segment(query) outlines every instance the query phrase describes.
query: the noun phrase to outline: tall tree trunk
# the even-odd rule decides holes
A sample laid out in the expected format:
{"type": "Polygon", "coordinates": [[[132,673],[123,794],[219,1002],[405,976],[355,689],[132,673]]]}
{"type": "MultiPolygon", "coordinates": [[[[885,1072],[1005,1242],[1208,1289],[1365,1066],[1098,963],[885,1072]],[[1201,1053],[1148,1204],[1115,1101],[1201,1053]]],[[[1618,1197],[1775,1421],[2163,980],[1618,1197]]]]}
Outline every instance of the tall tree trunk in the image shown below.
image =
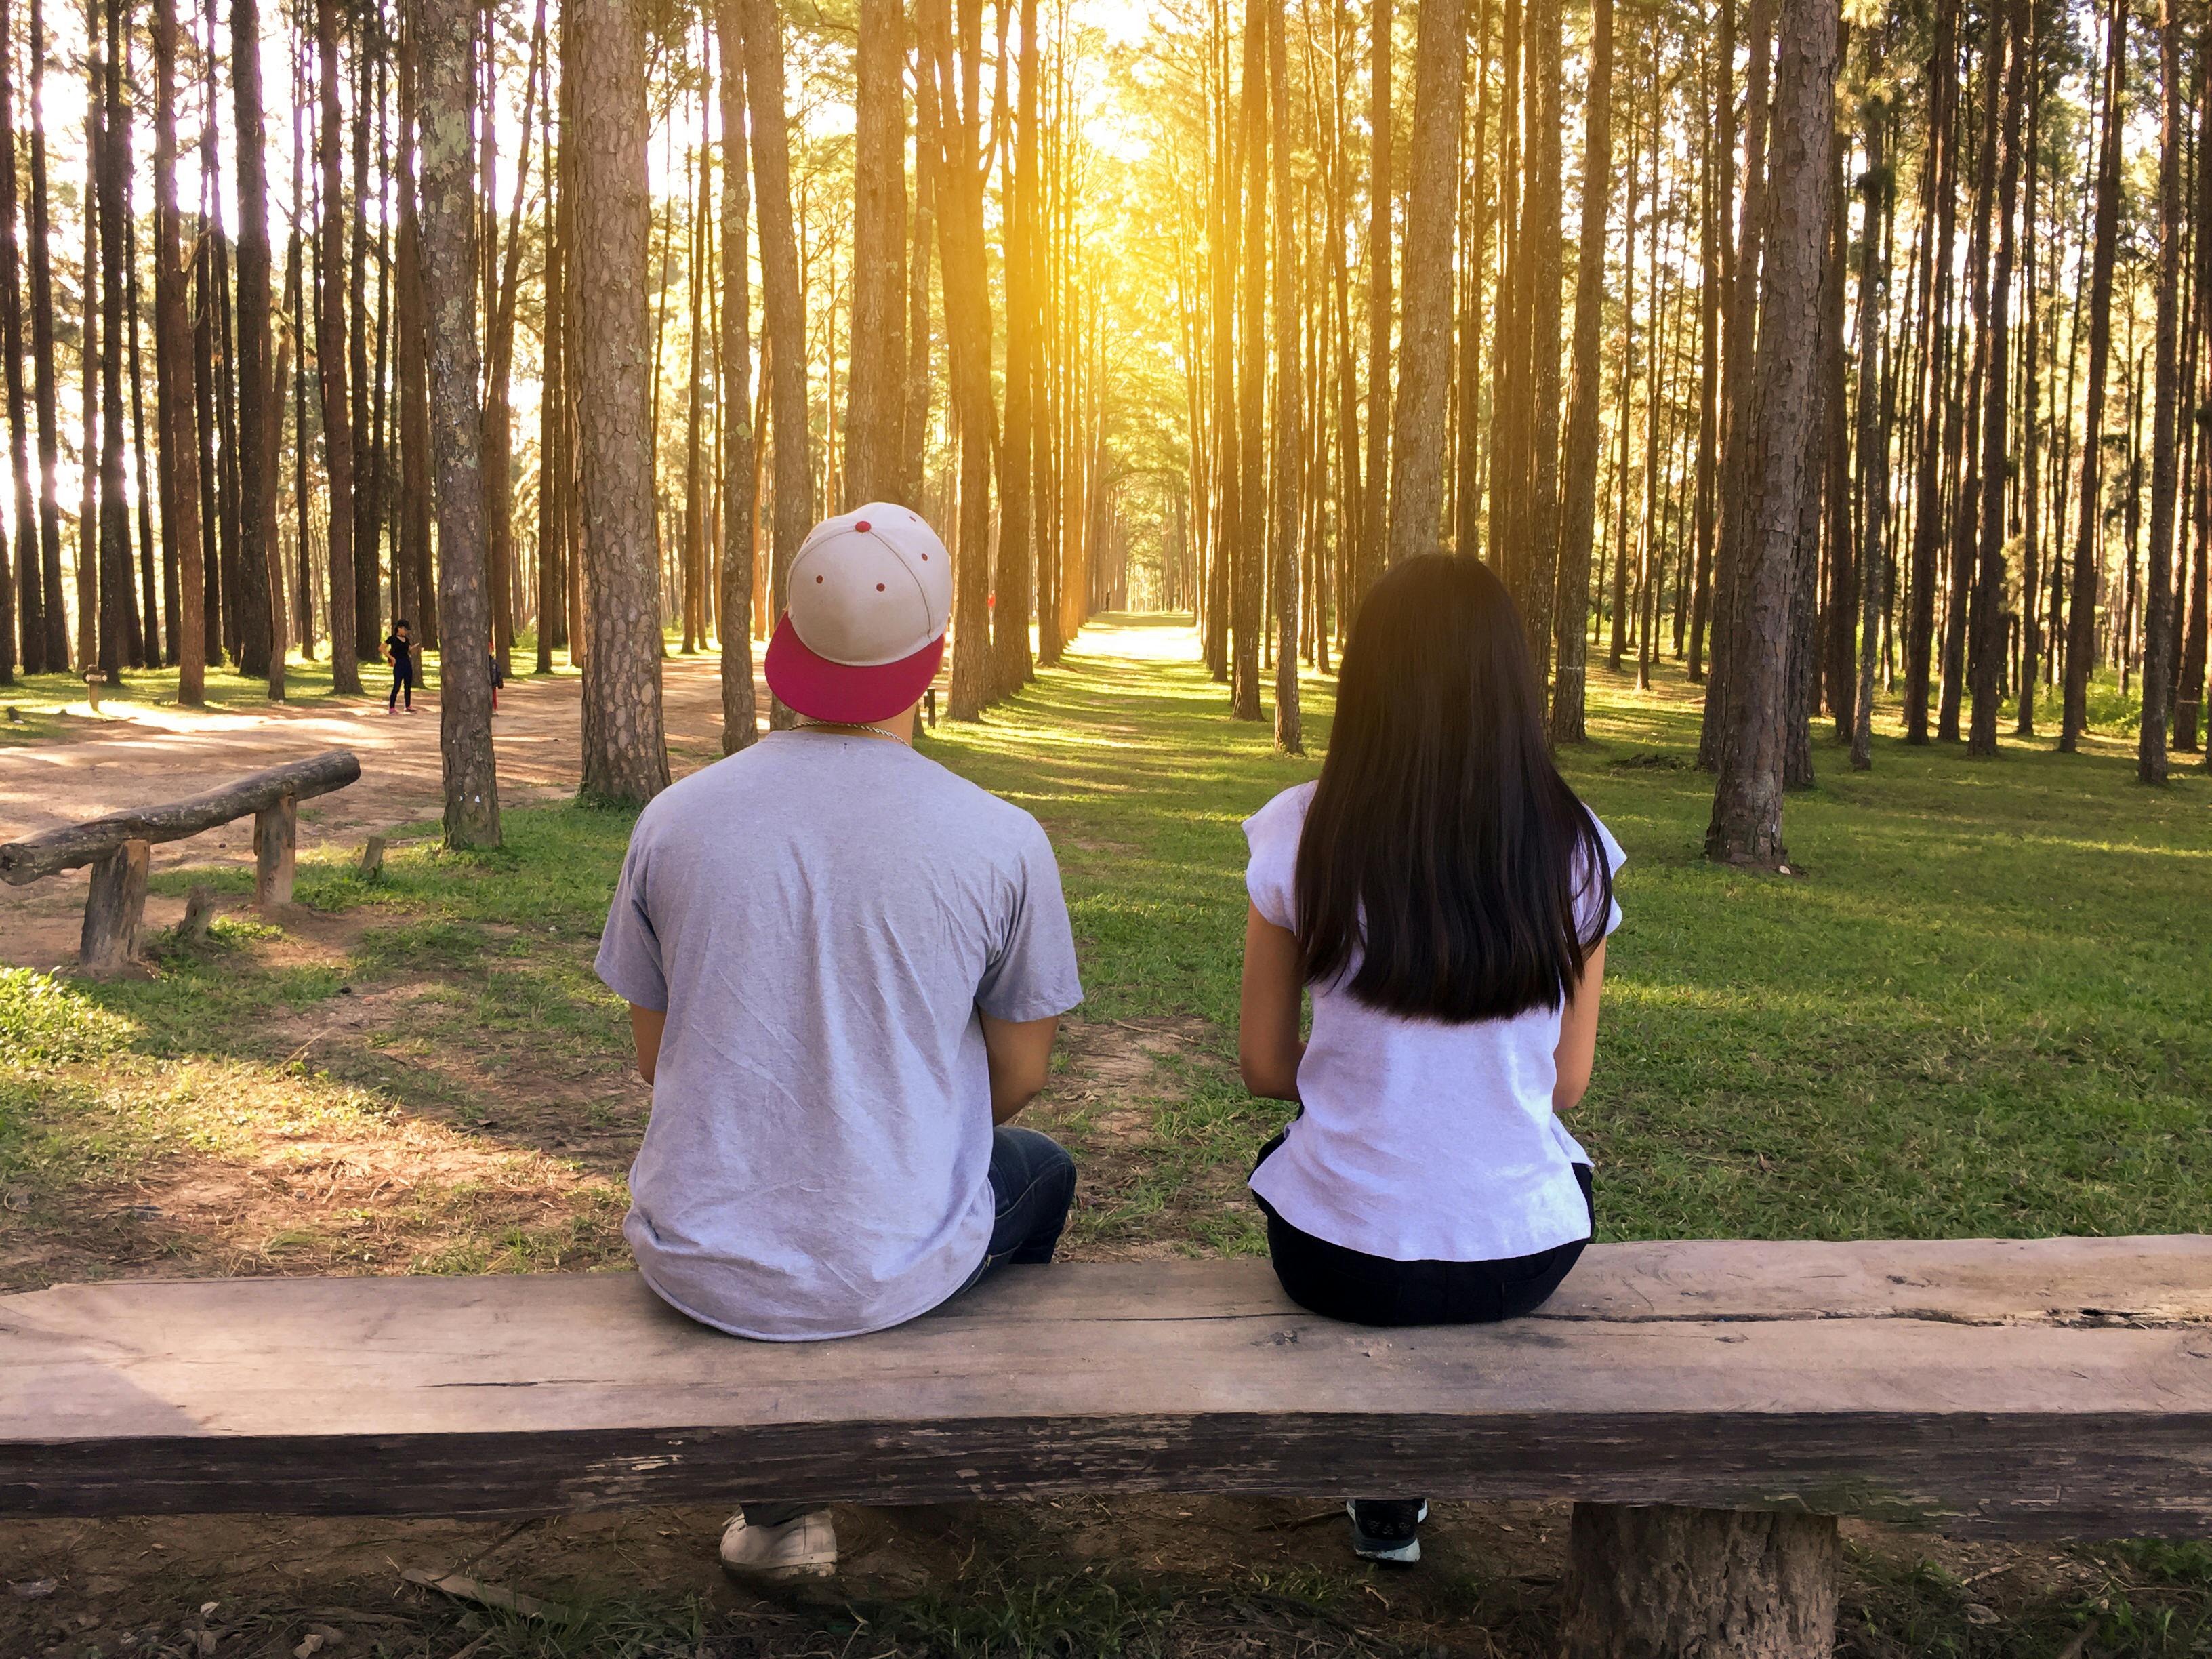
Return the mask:
{"type": "Polygon", "coordinates": [[[276,485],[276,396],[271,364],[272,281],[260,52],[259,0],[231,0],[231,28],[239,222],[236,232],[236,308],[240,545],[241,672],[269,679],[271,701],[283,699],[286,634],[281,550],[270,546],[276,485]]]}
{"type": "MultiPolygon", "coordinates": [[[[372,12],[357,18],[353,35],[356,74],[351,158],[354,185],[348,280],[348,351],[351,396],[350,424],[357,455],[350,544],[354,572],[354,641],[356,663],[376,660],[383,635],[380,574],[383,490],[386,471],[379,439],[382,390],[380,321],[377,326],[379,360],[375,385],[372,387],[367,276],[371,258],[369,154],[371,135],[381,113],[381,81],[376,71],[383,55],[381,17],[372,12]]],[[[380,204],[384,195],[384,171],[380,165],[376,186],[380,204]]],[[[385,283],[380,264],[380,292],[385,283]]]]}
{"type": "Polygon", "coordinates": [[[483,414],[480,400],[482,368],[477,325],[478,217],[471,112],[477,93],[475,0],[417,0],[421,28],[420,69],[422,106],[432,113],[422,126],[422,277],[428,321],[439,544],[440,611],[443,631],[440,705],[445,842],[451,848],[493,848],[502,841],[492,737],[491,624],[486,569],[485,508],[480,457],[483,414]]]}
{"type": "Polygon", "coordinates": [[[1753,347],[1763,293],[1763,257],[1771,185],[1766,178],[1770,82],[1776,37],[1775,0],[1751,0],[1746,25],[1750,56],[1747,79],[1745,157],[1724,334],[1722,472],[1713,580],[1714,612],[1698,764],[1721,770],[1727,734],[1740,726],[1729,703],[1735,694],[1727,650],[1738,635],[1740,573],[1747,562],[1751,514],[1755,511],[1753,461],[1761,438],[1753,417],[1755,376],[1753,347]]]}
{"type": "Polygon", "coordinates": [[[1862,505],[1857,662],[1850,744],[1850,765],[1862,771],[1871,766],[1871,731],[1879,629],[1886,610],[1884,543],[1889,512],[1889,427],[1883,405],[1886,382],[1887,266],[1881,258],[1881,234],[1893,185],[1886,160],[1887,110],[1881,101],[1869,99],[1865,111],[1867,170],[1863,178],[1865,203],[1861,252],[1861,319],[1859,329],[1858,460],[1862,505]]]}
{"type": "MultiPolygon", "coordinates": [[[[2182,151],[2188,139],[2182,88],[2180,26],[2173,0],[2161,0],[2160,16],[2162,104],[2156,308],[2155,380],[2149,540],[2147,556],[2142,706],[2138,744],[2138,779],[2146,784],[2164,786],[2168,775],[2168,730],[2174,663],[2175,611],[2172,579],[2178,493],[2178,411],[2183,224],[2181,202],[2182,151]]],[[[2008,106],[2008,118],[2016,121],[2016,112],[2008,106]]]]}
{"type": "Polygon", "coordinates": [[[106,47],[94,45],[94,73],[102,107],[96,129],[100,315],[99,362],[100,411],[98,559],[100,602],[100,666],[112,683],[125,665],[138,666],[144,659],[133,585],[122,377],[125,322],[125,158],[120,62],[120,0],[106,0],[106,47]]]}
{"type": "Polygon", "coordinates": [[[719,0],[715,16],[721,71],[719,86],[724,145],[721,203],[722,234],[721,436],[724,477],[723,547],[720,591],[720,682],[725,754],[749,746],[756,738],[757,727],[750,620],[753,608],[754,436],[751,423],[750,284],[748,247],[749,175],[743,140],[745,96],[744,0],[719,0]]]}
{"type": "Polygon", "coordinates": [[[1720,0],[1717,27],[1706,71],[1706,106],[1714,131],[1706,172],[1713,180],[1700,226],[1702,258],[1700,415],[1697,470],[1697,508],[1692,605],[1688,628],[1686,677],[1692,684],[1703,682],[1718,519],[1718,475],[1721,451],[1721,341],[1734,264],[1729,225],[1735,179],[1735,126],[1733,83],[1735,0],[1720,0]]]}
{"type": "Polygon", "coordinates": [[[1012,150],[1011,186],[1005,206],[1005,285],[1007,342],[1005,366],[1006,412],[997,459],[1000,505],[994,619],[996,687],[1002,696],[1018,690],[1034,676],[1030,631],[1036,563],[1037,503],[1034,501],[1033,412],[1041,366],[1038,362],[1033,225],[1038,183],[1037,9],[1036,0],[1022,0],[1019,99],[1012,150]]]}
{"type": "MultiPolygon", "coordinates": [[[[568,246],[567,226],[574,193],[568,185],[569,172],[556,149],[552,98],[548,94],[541,133],[546,183],[543,225],[544,313],[539,429],[538,609],[535,669],[540,675],[553,672],[552,651],[570,644],[568,606],[571,453],[569,368],[566,330],[568,246]]],[[[742,106],[737,122],[725,130],[742,132],[742,106]]],[[[740,147],[743,139],[733,137],[727,142],[740,147]]]]}
{"type": "Polygon", "coordinates": [[[1389,539],[1390,399],[1386,393],[1393,380],[1391,354],[1393,155],[1395,137],[1392,112],[1394,0],[1370,0],[1371,51],[1370,220],[1367,258],[1368,310],[1367,434],[1365,494],[1353,590],[1346,595],[1346,611],[1353,612],[1385,565],[1389,539]]]}
{"type": "MultiPolygon", "coordinates": [[[[1996,167],[1996,239],[1986,325],[1990,346],[1981,483],[1983,489],[1978,570],[1972,601],[1970,753],[1993,757],[1997,751],[1997,718],[2006,646],[2003,602],[2006,566],[2007,489],[2012,459],[2010,307],[2027,68],[2026,0],[2005,0],[1990,19],[1990,96],[1996,97],[1998,65],[2004,64],[1996,167]]],[[[2178,234],[2179,167],[2174,161],[2170,194],[2178,234]]],[[[2169,64],[2170,96],[2178,104],[2179,71],[2169,64]]],[[[2170,466],[2166,515],[2171,530],[2172,508],[2170,466]]],[[[2170,451],[2172,406],[2169,385],[2166,410],[2170,451]]],[[[2172,344],[2162,322],[2162,347],[2172,344]]]]}
{"type": "MultiPolygon", "coordinates": [[[[177,188],[176,67],[179,32],[175,0],[156,0],[152,30],[156,69],[155,175],[155,340],[158,446],[164,482],[163,535],[179,571],[179,617],[173,643],[179,665],[179,702],[188,708],[203,704],[207,658],[206,575],[202,522],[201,443],[187,272],[181,251],[181,213],[177,188]]],[[[17,465],[19,524],[30,520],[28,461],[19,436],[17,465]]],[[[10,343],[11,400],[20,400],[20,371],[10,343]]],[[[12,297],[14,280],[2,276],[12,297]]]]}
{"type": "MultiPolygon", "coordinates": [[[[902,0],[860,0],[855,73],[854,195],[853,209],[851,350],[847,389],[845,480],[847,508],[875,500],[903,500],[906,264],[904,21],[902,0]]],[[[1034,0],[1024,12],[1024,141],[1030,145],[1030,177],[1034,178],[1034,0]]],[[[1023,256],[1021,224],[1009,227],[1007,248],[1010,313],[1014,261],[1023,256]]]]}
{"type": "Polygon", "coordinates": [[[2084,425],[2077,492],[2079,517],[2074,548],[2059,750],[2074,752],[2087,723],[2087,691],[2095,654],[2100,518],[2102,504],[2101,449],[2111,337],[2111,311],[2122,182],[2121,152],[2126,10],[2125,0],[2110,0],[2102,122],[2088,302],[2089,326],[2084,425]]]}
{"type": "Polygon", "coordinates": [[[1451,273],[1458,194],[1458,148],[1464,98],[1466,40],[1464,0],[1420,0],[1415,65],[1415,97],[1408,194],[1406,269],[1424,275],[1406,285],[1392,426],[1397,437],[1390,450],[1389,562],[1437,550],[1440,544],[1452,319],[1451,273]]]}
{"type": "Polygon", "coordinates": [[[1259,686],[1261,612],[1267,517],[1265,495],[1266,279],[1267,260],[1266,91],[1264,0],[1246,0],[1243,59],[1239,95],[1243,269],[1237,319],[1241,520],[1237,535],[1229,544],[1231,592],[1231,713],[1238,720],[1256,721],[1262,717],[1259,686]]]}
{"type": "Polygon", "coordinates": [[[337,0],[316,0],[317,56],[319,63],[318,149],[323,190],[316,350],[327,486],[332,690],[338,695],[361,695],[362,689],[358,665],[353,537],[355,525],[352,404],[347,374],[347,218],[343,210],[337,0]]]}
{"type": "MultiPolygon", "coordinates": [[[[1213,0],[1209,48],[1215,94],[1211,168],[1210,303],[1217,510],[1206,598],[1205,643],[1209,675],[1218,684],[1229,678],[1230,572],[1243,532],[1243,502],[1235,349],[1237,257],[1243,220],[1237,209],[1239,178],[1228,66],[1229,40],[1224,0],[1213,0]]],[[[1387,364],[1387,354],[1370,386],[1377,402],[1387,364]]],[[[1379,15],[1390,0],[1374,0],[1379,15]]],[[[1383,247],[1387,266],[1388,228],[1385,224],[1383,247]]],[[[1373,519],[1376,495],[1366,505],[1373,519]]]]}
{"type": "Polygon", "coordinates": [[[67,672],[70,665],[70,636],[62,581],[60,517],[58,480],[58,384],[53,347],[53,301],[51,276],[51,222],[43,99],[46,51],[42,0],[32,0],[30,14],[31,110],[31,194],[28,226],[34,398],[38,413],[40,476],[39,539],[45,631],[45,666],[48,672],[67,672]]]}
{"type": "MultiPolygon", "coordinates": [[[[745,0],[746,85],[760,240],[764,331],[770,340],[796,346],[805,339],[804,301],[793,215],[782,33],[775,0],[745,0]]],[[[807,392],[805,359],[798,349],[776,349],[768,352],[774,460],[769,617],[780,617],[787,601],[788,570],[810,526],[807,392]]],[[[988,647],[988,617],[980,615],[966,636],[971,656],[988,647]]],[[[771,705],[771,725],[789,726],[792,713],[777,700],[771,705]]],[[[975,708],[965,717],[972,719],[981,705],[980,680],[975,708]]],[[[988,437],[983,436],[981,460],[988,467],[988,437]]],[[[986,531],[972,545],[979,560],[986,531]]],[[[963,540],[961,556],[969,555],[972,544],[963,540]]]]}
{"type": "Polygon", "coordinates": [[[1833,0],[1783,0],[1776,64],[1770,231],[1761,267],[1755,394],[1758,465],[1751,472],[1755,507],[1745,542],[1735,626],[1725,659],[1733,685],[1706,852],[1714,861],[1778,869],[1787,862],[1782,832],[1784,720],[1792,564],[1805,492],[1817,485],[1811,431],[1816,387],[1823,253],[1826,244],[1838,17],[1833,0]]]}
{"type": "Polygon", "coordinates": [[[2021,669],[2016,690],[2015,736],[2034,736],[2037,683],[2040,671],[2041,629],[2037,611],[2042,588],[2040,413],[2039,405],[2045,355],[2041,342],[2045,300],[2039,275],[2039,185],[2042,118],[2041,32],[2031,5],[2021,46],[2027,56],[2027,104],[2025,116],[2026,193],[2022,240],[2025,301],[2022,385],[2024,461],[2018,494],[2022,525],[2023,566],[2019,611],[2021,669]]]}
{"type": "MultiPolygon", "coordinates": [[[[482,461],[486,562],[489,574],[493,652],[503,671],[507,667],[514,641],[516,580],[514,515],[511,385],[522,241],[521,219],[530,176],[531,130],[535,116],[544,53],[546,13],[544,0],[539,0],[533,22],[507,229],[495,279],[488,281],[490,312],[486,322],[487,352],[482,461]]],[[[482,204],[486,224],[496,223],[496,204],[488,198],[482,204]]],[[[487,118],[487,132],[497,125],[487,118]]]]}
{"type": "Polygon", "coordinates": [[[1277,624],[1275,736],[1277,748],[1287,754],[1303,753],[1298,674],[1300,520],[1302,510],[1304,392],[1301,368],[1298,234],[1291,187],[1291,111],[1282,0],[1266,0],[1273,122],[1272,169],[1275,213],[1273,282],[1275,376],[1272,547],[1277,624]]]}
{"type": "Polygon", "coordinates": [[[1588,589],[1595,526],[1602,390],[1600,351],[1605,294],[1605,254],[1612,170],[1611,83],[1613,76],[1613,0],[1593,0],[1581,203],[1581,243],[1578,259],[1560,552],[1554,629],[1559,655],[1548,724],[1553,744],[1577,744],[1586,740],[1585,718],[1588,589]]]}
{"type": "MultiPolygon", "coordinates": [[[[39,520],[31,478],[29,419],[24,377],[21,282],[17,194],[14,53],[10,7],[0,0],[0,151],[9,161],[0,172],[0,349],[4,349],[14,507],[13,523],[21,665],[26,673],[43,672],[48,668],[46,606],[62,604],[60,592],[45,592],[40,551],[39,520]]],[[[170,178],[173,181],[173,129],[171,125],[170,178]]],[[[169,26],[173,38],[173,11],[169,26]]]]}
{"type": "Polygon", "coordinates": [[[1533,353],[1530,372],[1529,488],[1524,524],[1528,550],[1519,598],[1540,684],[1548,672],[1559,531],[1558,474],[1560,424],[1560,355],[1562,228],[1561,0],[1531,0],[1528,9],[1528,60],[1534,100],[1529,141],[1528,193],[1520,244],[1534,292],[1528,319],[1533,353]]]}
{"type": "Polygon", "coordinates": [[[111,603],[100,563],[100,423],[99,343],[101,332],[99,197],[104,144],[100,131],[104,105],[99,69],[97,8],[88,5],[88,67],[91,72],[87,100],[85,189],[82,198],[84,243],[81,286],[82,307],[79,355],[80,447],[78,455],[80,482],[76,570],[77,600],[76,656],[80,669],[112,672],[103,653],[104,611],[111,603]]]}
{"type": "Polygon", "coordinates": [[[1932,273],[1933,288],[1923,287],[1925,381],[1920,390],[1921,453],[1915,489],[1915,524],[1910,568],[1910,611],[1906,623],[1904,703],[1905,741],[1915,745],[1928,743],[1928,703],[1931,678],[1938,552],[1942,532],[1942,483],[1945,459],[1955,451],[1959,411],[1951,397],[1953,343],[1949,318],[1954,283],[1957,146],[1955,9],[1938,7],[1929,75],[1935,106],[1927,160],[1936,216],[1936,232],[1924,256],[1923,280],[1932,273]]]}
{"type": "Polygon", "coordinates": [[[936,242],[935,183],[941,153],[933,65],[917,42],[914,65],[916,92],[915,198],[909,241],[906,378],[902,399],[898,500],[919,507],[925,485],[925,456],[931,405],[931,358],[933,341],[930,299],[931,254],[936,242]]]}
{"type": "Polygon", "coordinates": [[[591,325],[575,336],[586,600],[578,624],[587,638],[584,678],[582,795],[590,799],[638,803],[651,799],[669,783],[662,699],[659,576],[654,557],[652,434],[647,427],[647,329],[644,290],[649,227],[645,34],[636,0],[578,0],[564,10],[563,76],[575,88],[576,221],[592,228],[575,242],[575,302],[591,325]]]}

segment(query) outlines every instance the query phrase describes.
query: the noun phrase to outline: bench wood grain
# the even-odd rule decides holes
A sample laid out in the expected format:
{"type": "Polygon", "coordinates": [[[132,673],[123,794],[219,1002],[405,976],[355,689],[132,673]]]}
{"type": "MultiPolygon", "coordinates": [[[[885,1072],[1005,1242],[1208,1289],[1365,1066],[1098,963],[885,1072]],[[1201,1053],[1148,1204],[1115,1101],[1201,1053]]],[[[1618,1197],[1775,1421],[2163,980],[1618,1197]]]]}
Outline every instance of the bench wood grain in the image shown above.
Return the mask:
{"type": "Polygon", "coordinates": [[[1878,1514],[1979,1532],[2080,1536],[2212,1532],[2212,1238],[1852,1243],[1693,1243],[1595,1247],[1544,1311],[1504,1327],[1376,1330],[1324,1322],[1289,1305],[1261,1261],[1185,1261],[1011,1269],[923,1320],[869,1337],[823,1344],[757,1344],[718,1335],[665,1309],[633,1274],[211,1281],[73,1285],[0,1298],[0,1511],[44,1515],[209,1511],[490,1515],[732,1497],[900,1501],[1097,1490],[1344,1494],[1415,1489],[1434,1496],[1878,1514]]]}

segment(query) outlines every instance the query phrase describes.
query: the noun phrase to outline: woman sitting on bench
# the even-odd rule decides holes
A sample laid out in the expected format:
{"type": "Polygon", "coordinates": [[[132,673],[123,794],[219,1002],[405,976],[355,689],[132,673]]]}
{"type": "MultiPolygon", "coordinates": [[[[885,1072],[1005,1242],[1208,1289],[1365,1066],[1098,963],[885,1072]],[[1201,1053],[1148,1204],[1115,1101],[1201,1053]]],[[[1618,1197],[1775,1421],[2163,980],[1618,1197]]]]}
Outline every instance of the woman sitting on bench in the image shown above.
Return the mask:
{"type": "MultiPolygon", "coordinates": [[[[1589,1158],[1557,1116],[1580,1099],[1590,1078],[1607,936],[1620,918],[1611,889],[1622,850],[1558,773],[1544,740],[1541,692],[1516,609],[1498,579],[1475,560],[1431,555],[1397,565],[1361,605],[1342,659],[1334,726],[1320,779],[1280,793],[1246,823],[1249,906],[1242,996],[1240,1065],[1253,1093],[1298,1103],[1299,1115],[1261,1151],[1250,1184],[1266,1216],[1273,1268],[1291,1298],[1323,1316],[1377,1326],[1486,1322],[1529,1314],[1557,1290],[1589,1240],[1594,1221],[1589,1158]],[[1311,1040],[1299,1040],[1301,996],[1311,992],[1311,1040]]],[[[1403,1565],[1418,1561],[1425,1502],[1410,1498],[1350,1503],[1356,1553],[1403,1565]]]]}

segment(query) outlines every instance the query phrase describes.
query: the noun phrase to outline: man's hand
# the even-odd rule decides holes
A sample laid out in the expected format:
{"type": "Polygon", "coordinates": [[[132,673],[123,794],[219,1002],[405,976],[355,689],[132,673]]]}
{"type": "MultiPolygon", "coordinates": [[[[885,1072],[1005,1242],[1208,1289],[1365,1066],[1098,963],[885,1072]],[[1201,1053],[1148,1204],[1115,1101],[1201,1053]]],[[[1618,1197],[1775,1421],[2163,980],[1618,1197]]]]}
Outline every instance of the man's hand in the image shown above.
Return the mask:
{"type": "Polygon", "coordinates": [[[639,1072],[649,1085],[654,1081],[657,1060],[666,1019],[666,1011],[649,1009],[633,1003],[629,1005],[634,1042],[639,1072]]]}
{"type": "Polygon", "coordinates": [[[1042,1090],[1047,1079],[1050,1053],[1059,1022],[1057,1015],[1025,1022],[1002,1021],[979,1012],[988,1051],[993,1121],[1002,1125],[1015,1117],[1042,1090]]]}

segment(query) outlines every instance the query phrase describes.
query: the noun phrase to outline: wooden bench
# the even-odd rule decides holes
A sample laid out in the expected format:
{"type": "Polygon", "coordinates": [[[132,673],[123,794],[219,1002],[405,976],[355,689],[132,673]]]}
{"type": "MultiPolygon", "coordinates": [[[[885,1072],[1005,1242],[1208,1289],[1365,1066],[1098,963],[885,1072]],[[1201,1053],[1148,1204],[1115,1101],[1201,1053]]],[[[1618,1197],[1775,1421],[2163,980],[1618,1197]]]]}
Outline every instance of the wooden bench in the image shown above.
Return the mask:
{"type": "Polygon", "coordinates": [[[1504,1327],[1377,1330],[1327,1322],[1290,1306],[1260,1261],[1183,1261],[1013,1268],[908,1327],[841,1343],[774,1345],[725,1339],[665,1310],[633,1275],[284,1279],[72,1285],[0,1298],[0,1513],[44,1516],[214,1511],[488,1516],[751,1497],[894,1503],[1105,1491],[1572,1500],[1569,1652],[1826,1654],[1833,1630],[1837,1515],[1853,1512],[1963,1532],[2074,1537],[2212,1534],[2212,1237],[1841,1243],[1690,1243],[1595,1247],[1551,1305],[1504,1327]],[[1722,1627],[1765,1633],[1759,1644],[1696,1647],[1722,1627]]]}
{"type": "Polygon", "coordinates": [[[88,863],[94,866],[81,937],[79,967],[87,973],[112,973],[135,959],[143,919],[150,844],[189,837],[251,813],[255,819],[256,902],[265,908],[281,907],[293,901],[297,802],[351,785],[361,775],[358,758],[349,750],[334,750],[308,759],[270,768],[182,801],[118,812],[0,846],[0,879],[18,886],[88,863]]]}

